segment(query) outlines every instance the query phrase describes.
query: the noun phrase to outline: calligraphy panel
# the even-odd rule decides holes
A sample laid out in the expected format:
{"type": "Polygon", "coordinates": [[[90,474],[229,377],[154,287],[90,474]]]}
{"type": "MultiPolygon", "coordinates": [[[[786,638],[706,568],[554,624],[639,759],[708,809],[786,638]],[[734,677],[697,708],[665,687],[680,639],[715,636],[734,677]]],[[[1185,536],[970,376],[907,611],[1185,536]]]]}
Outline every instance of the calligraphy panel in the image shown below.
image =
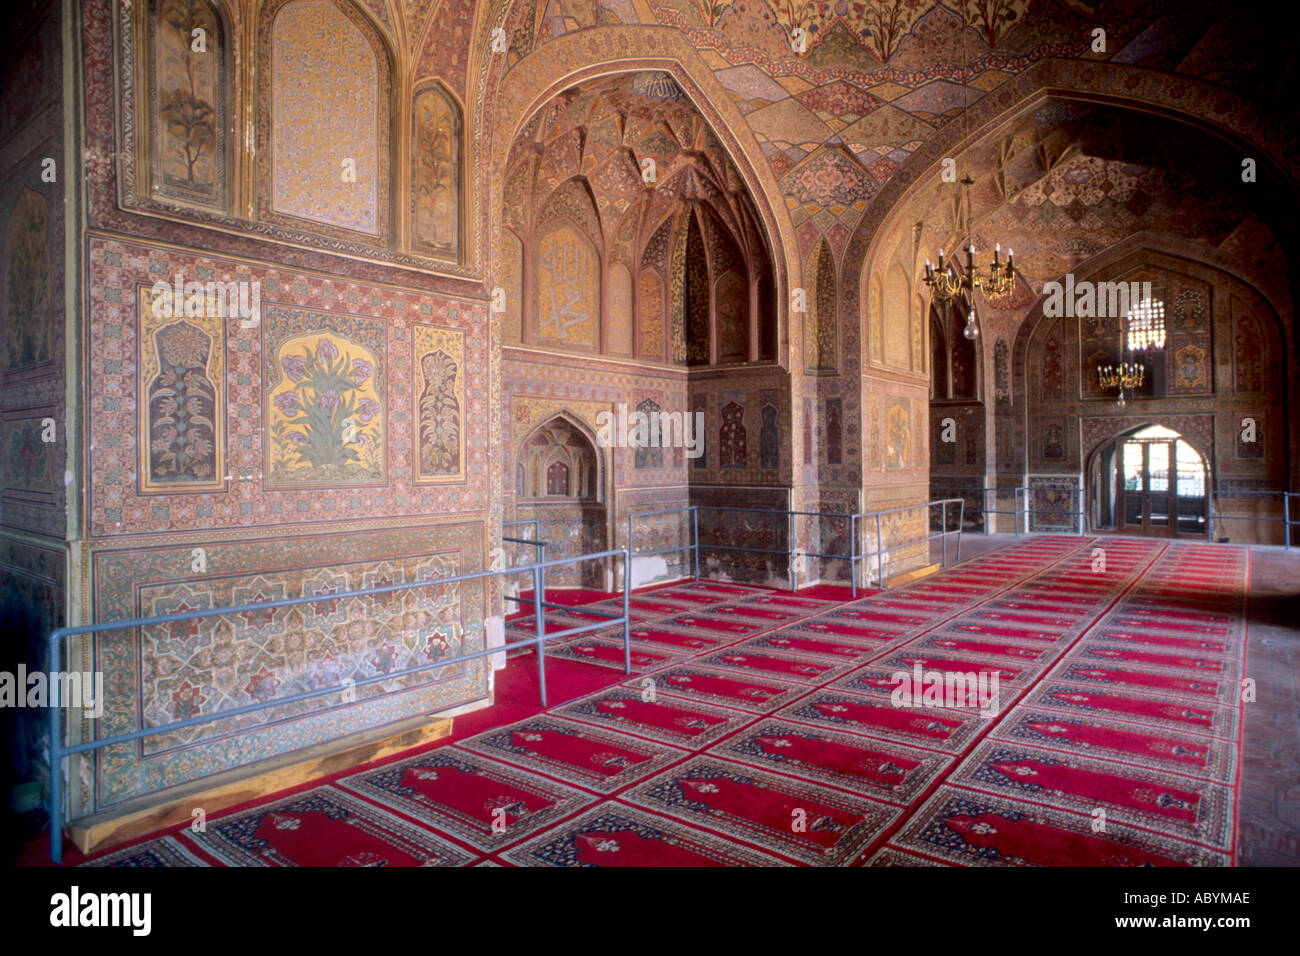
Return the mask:
{"type": "Polygon", "coordinates": [[[330,0],[296,0],[280,9],[271,29],[271,208],[278,213],[376,236],[380,233],[379,164],[381,122],[386,123],[386,109],[379,96],[379,65],[373,48],[363,30],[330,0]]]}
{"type": "Polygon", "coordinates": [[[537,246],[537,338],[539,343],[596,350],[599,344],[599,263],[595,248],[574,226],[564,223],[544,235],[537,246]]]}

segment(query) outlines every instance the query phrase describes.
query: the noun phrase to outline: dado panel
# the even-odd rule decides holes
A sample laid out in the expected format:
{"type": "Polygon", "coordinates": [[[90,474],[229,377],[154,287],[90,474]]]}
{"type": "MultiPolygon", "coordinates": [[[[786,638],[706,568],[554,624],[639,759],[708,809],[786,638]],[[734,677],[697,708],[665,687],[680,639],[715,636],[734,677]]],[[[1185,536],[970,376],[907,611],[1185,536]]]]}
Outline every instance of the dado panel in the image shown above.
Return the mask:
{"type": "MultiPolygon", "coordinates": [[[[484,584],[476,581],[199,619],[100,634],[85,648],[104,677],[104,712],[100,719],[80,725],[80,731],[100,737],[173,722],[400,671],[484,648],[488,598],[484,584]]],[[[483,567],[484,525],[477,520],[344,534],[288,536],[262,540],[97,551],[88,559],[93,619],[106,621],[349,591],[472,572],[483,567]]],[[[354,688],[352,701],[343,693],[280,706],[98,751],[83,773],[83,782],[98,809],[339,737],[487,698],[489,684],[484,660],[354,688]]]]}

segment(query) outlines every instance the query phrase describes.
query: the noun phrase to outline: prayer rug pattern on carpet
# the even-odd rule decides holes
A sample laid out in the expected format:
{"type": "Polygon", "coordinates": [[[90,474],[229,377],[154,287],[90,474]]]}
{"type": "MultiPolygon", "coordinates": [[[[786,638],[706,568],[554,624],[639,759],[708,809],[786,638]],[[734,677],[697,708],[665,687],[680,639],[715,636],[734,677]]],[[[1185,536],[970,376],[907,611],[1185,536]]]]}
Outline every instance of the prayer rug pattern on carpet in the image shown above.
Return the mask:
{"type": "MultiPolygon", "coordinates": [[[[1236,853],[1248,551],[1212,545],[1054,536],[1032,538],[899,588],[845,601],[720,582],[690,581],[636,593],[630,600],[633,675],[527,717],[472,725],[480,728],[285,797],[214,816],[201,833],[177,829],[91,860],[88,865],[921,865],[1232,865],[1236,853]],[[966,675],[998,678],[994,701],[897,700],[900,677],[919,674],[952,688],[966,675]]],[[[625,650],[621,625],[547,642],[547,657],[623,670],[625,650]]],[[[620,598],[546,611],[548,634],[622,612],[620,598]]],[[[536,624],[530,614],[508,621],[507,640],[534,637],[536,624]]],[[[532,668],[530,648],[513,650],[510,667],[532,668]]]]}

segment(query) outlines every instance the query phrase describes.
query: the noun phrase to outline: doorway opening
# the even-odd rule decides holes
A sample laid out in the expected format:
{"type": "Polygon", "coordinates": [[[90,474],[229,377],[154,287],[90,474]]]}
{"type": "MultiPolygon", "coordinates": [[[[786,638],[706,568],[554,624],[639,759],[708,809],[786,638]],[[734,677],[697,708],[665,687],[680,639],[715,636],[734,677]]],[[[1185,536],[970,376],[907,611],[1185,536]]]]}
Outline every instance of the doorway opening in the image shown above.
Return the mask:
{"type": "Polygon", "coordinates": [[[1207,529],[1207,490],[1210,480],[1209,468],[1203,456],[1175,431],[1159,424],[1140,426],[1101,447],[1093,457],[1089,478],[1089,509],[1093,530],[1163,537],[1204,537],[1207,529]]]}

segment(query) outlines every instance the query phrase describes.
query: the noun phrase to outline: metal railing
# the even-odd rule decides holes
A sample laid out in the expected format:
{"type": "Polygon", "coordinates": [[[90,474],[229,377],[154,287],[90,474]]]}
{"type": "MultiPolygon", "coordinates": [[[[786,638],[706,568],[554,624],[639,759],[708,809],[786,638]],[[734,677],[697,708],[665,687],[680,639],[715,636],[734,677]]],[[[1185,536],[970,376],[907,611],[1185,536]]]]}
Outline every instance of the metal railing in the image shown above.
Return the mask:
{"type": "MultiPolygon", "coordinates": [[[[1205,540],[1214,542],[1216,524],[1222,536],[1225,532],[1222,522],[1235,521],[1280,523],[1283,527],[1283,544],[1288,551],[1293,547],[1293,539],[1300,539],[1300,534],[1292,529],[1300,528],[1300,492],[1273,490],[1240,490],[1218,489],[1206,493],[1205,540]],[[1218,498],[1279,498],[1280,514],[1252,513],[1224,513],[1218,509],[1218,498]]],[[[1034,533],[1033,520],[1037,514],[1068,515],[1078,519],[1076,533],[1085,534],[1084,490],[1075,488],[1049,489],[1069,492],[1080,503],[1076,509],[1069,511],[1035,508],[1031,492],[1044,489],[1035,489],[1024,486],[995,488],[969,488],[973,492],[982,492],[984,501],[983,509],[985,534],[993,533],[989,515],[1014,515],[1014,534],[1034,533]],[[1011,494],[1012,511],[989,508],[989,494],[1004,498],[1011,494]]],[[[1064,529],[1051,529],[1055,533],[1064,533],[1064,529]]],[[[1179,516],[1171,515],[1169,520],[1177,520],[1179,516]]]]}
{"type": "Polygon", "coordinates": [[[1027,513],[1026,504],[1027,488],[1022,485],[1009,488],[1002,487],[982,488],[983,498],[982,510],[984,531],[986,535],[993,533],[992,524],[988,519],[989,515],[1013,515],[1013,533],[1017,536],[1022,534],[1022,526],[1027,532],[1027,523],[1025,517],[1027,513]],[[1005,496],[1008,491],[1012,493],[1012,511],[1006,511],[989,507],[989,495],[1001,496],[1005,496]]]}
{"type": "Polygon", "coordinates": [[[1034,533],[1073,534],[1085,534],[1086,512],[1084,508],[1084,490],[1077,488],[1032,488],[1028,486],[994,487],[971,486],[966,488],[948,485],[942,490],[968,492],[982,497],[979,513],[985,535],[997,533],[988,517],[995,515],[1008,515],[1013,517],[1012,533],[1017,536],[1034,533]],[[1068,492],[1078,505],[1072,510],[1062,510],[1055,508],[1039,508],[1035,506],[1033,493],[1038,491],[1068,492]],[[1039,514],[1060,517],[1071,517],[1075,519],[1073,531],[1062,528],[1037,529],[1033,527],[1036,518],[1039,514]],[[990,495],[996,496],[993,500],[1010,498],[1011,510],[990,507],[990,495]]]}
{"type": "Polygon", "coordinates": [[[628,551],[631,558],[642,558],[667,554],[690,553],[692,578],[700,579],[700,551],[714,551],[782,556],[786,558],[791,592],[797,591],[801,562],[808,558],[849,563],[851,595],[856,597],[858,586],[858,564],[867,559],[876,557],[877,581],[884,588],[884,557],[894,552],[942,538],[942,566],[948,567],[948,535],[957,534],[956,560],[960,561],[960,539],[964,517],[964,498],[949,498],[876,511],[850,514],[705,505],[692,505],[631,514],[628,518],[628,551]],[[786,548],[759,548],[734,544],[701,542],[699,527],[699,511],[768,515],[786,520],[786,548]],[[850,549],[848,554],[809,551],[798,548],[798,521],[800,517],[846,521],[848,525],[850,549]],[[672,514],[689,515],[691,524],[689,543],[636,551],[636,520],[672,514]],[[940,506],[940,531],[884,545],[882,518],[886,515],[940,506]],[[859,531],[874,516],[876,527],[875,551],[860,551],[858,547],[859,531]],[[956,529],[947,530],[950,505],[957,505],[958,520],[956,529]]]}
{"type": "Polygon", "coordinates": [[[852,570],[852,593],[856,598],[857,586],[857,562],[872,557],[876,557],[876,579],[882,589],[886,588],[885,577],[885,555],[923,543],[931,543],[936,536],[942,541],[941,567],[948,568],[947,550],[949,534],[957,534],[955,561],[960,562],[961,542],[965,513],[965,498],[943,498],[921,503],[854,515],[852,519],[875,517],[877,551],[857,554],[856,531],[853,538],[853,552],[850,557],[852,570]],[[925,508],[927,513],[926,524],[931,525],[929,510],[940,505],[940,530],[920,537],[897,543],[885,549],[882,537],[882,516],[925,508]],[[948,506],[957,505],[957,527],[953,531],[948,530],[948,506]]]}
{"type": "MultiPolygon", "coordinates": [[[[530,525],[533,533],[531,538],[510,537],[503,535],[502,542],[529,545],[535,549],[537,562],[546,562],[547,543],[541,539],[541,527],[539,519],[519,519],[501,522],[503,529],[530,525]]],[[[540,591],[534,591],[534,600],[530,601],[515,595],[503,595],[504,600],[511,601],[517,605],[532,604],[535,615],[544,614],[543,608],[548,606],[545,601],[545,577],[543,573],[540,591]]],[[[515,568],[516,572],[525,569],[515,568]]]]}
{"type": "MultiPolygon", "coordinates": [[[[583,625],[547,635],[542,613],[535,614],[535,637],[510,642],[512,647],[531,646],[537,647],[539,695],[543,708],[547,705],[545,658],[545,642],[622,623],[626,673],[631,673],[629,598],[631,588],[629,552],[627,548],[536,562],[529,565],[426,579],[408,583],[376,586],[351,591],[297,597],[60,628],[53,631],[48,638],[49,671],[59,674],[66,638],[204,618],[211,616],[265,611],[270,609],[385,594],[418,588],[444,586],[530,571],[536,593],[541,593],[546,568],[620,556],[624,564],[623,614],[594,624],[583,625]]],[[[153,727],[149,727],[75,744],[63,743],[62,705],[49,707],[50,829],[50,854],[52,863],[62,863],[63,815],[63,761],[67,757],[267,709],[330,695],[344,694],[362,687],[502,653],[504,646],[486,646],[481,650],[334,686],[219,711],[153,727]]]]}
{"type": "Polygon", "coordinates": [[[845,560],[845,555],[807,551],[798,548],[798,518],[803,517],[822,519],[843,519],[850,516],[834,513],[772,509],[745,508],[728,506],[693,506],[697,515],[699,510],[731,513],[781,515],[787,519],[786,538],[790,546],[786,549],[771,549],[755,548],[726,544],[699,542],[697,533],[697,567],[699,550],[784,555],[787,559],[792,592],[797,591],[800,559],[814,558],[830,560],[845,560]]]}
{"type": "MultiPolygon", "coordinates": [[[[1289,551],[1292,546],[1293,528],[1300,527],[1300,492],[1264,490],[1237,490],[1218,489],[1208,491],[1206,533],[1207,541],[1213,542],[1215,522],[1219,522],[1220,532],[1225,531],[1221,522],[1228,521],[1280,522],[1283,526],[1284,547],[1289,551]],[[1271,498],[1281,496],[1281,515],[1251,514],[1226,514],[1216,511],[1216,501],[1217,497],[1234,498],[1271,498]]],[[[1230,544],[1230,534],[1226,541],[1230,544]]]]}

